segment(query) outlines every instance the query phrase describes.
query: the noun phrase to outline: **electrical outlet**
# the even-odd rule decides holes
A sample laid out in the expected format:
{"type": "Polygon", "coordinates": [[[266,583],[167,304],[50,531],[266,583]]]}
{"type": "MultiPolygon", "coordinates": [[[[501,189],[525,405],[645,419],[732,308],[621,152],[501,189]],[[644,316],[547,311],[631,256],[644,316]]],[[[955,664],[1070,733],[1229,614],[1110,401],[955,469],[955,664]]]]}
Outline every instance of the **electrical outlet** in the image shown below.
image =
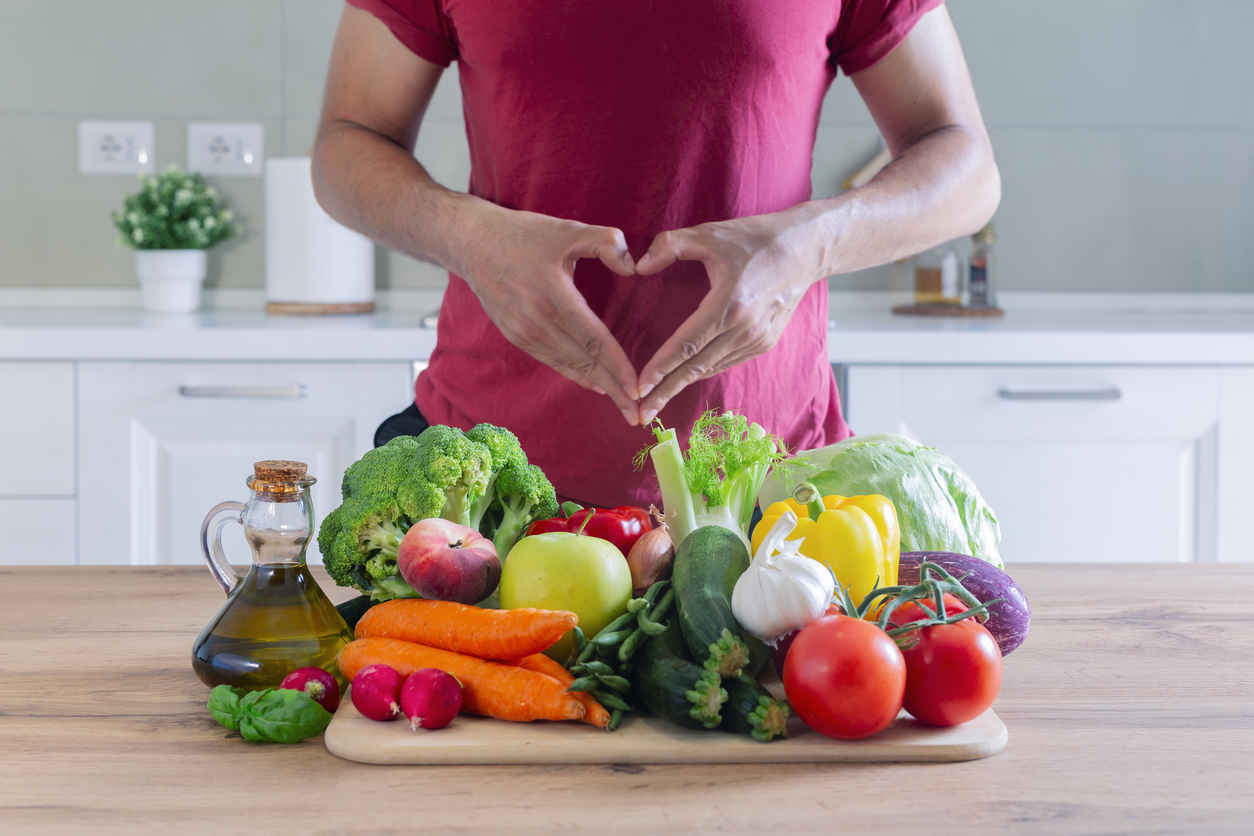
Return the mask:
{"type": "Polygon", "coordinates": [[[79,140],[78,145],[80,174],[104,174],[108,175],[150,173],[154,172],[154,124],[150,122],[98,122],[84,121],[79,123],[79,140]]]}
{"type": "Polygon", "coordinates": [[[211,175],[240,176],[261,176],[263,170],[264,140],[263,126],[255,123],[190,123],[188,127],[188,171],[211,175]]]}

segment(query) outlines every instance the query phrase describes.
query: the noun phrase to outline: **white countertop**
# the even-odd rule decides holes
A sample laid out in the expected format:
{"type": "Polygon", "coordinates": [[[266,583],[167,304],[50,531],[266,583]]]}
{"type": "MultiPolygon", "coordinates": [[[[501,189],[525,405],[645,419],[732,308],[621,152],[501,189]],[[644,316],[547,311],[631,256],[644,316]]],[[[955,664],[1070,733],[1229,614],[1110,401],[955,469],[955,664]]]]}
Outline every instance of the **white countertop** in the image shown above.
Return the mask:
{"type": "MultiPolygon", "coordinates": [[[[896,316],[888,311],[896,296],[838,291],[832,294],[829,352],[833,364],[1079,364],[1254,365],[1254,304],[1245,295],[1153,297],[1138,297],[1136,305],[1122,303],[1124,297],[1071,295],[1072,302],[1045,294],[1005,297],[1006,316],[994,319],[956,319],[896,316]]],[[[423,321],[438,305],[439,293],[393,294],[383,300],[388,309],[369,315],[323,316],[268,316],[261,312],[260,292],[235,291],[228,307],[182,316],[144,314],[125,296],[62,292],[56,305],[41,304],[37,295],[0,296],[0,360],[128,360],[407,361],[427,359],[435,343],[435,330],[423,321]],[[87,304],[108,297],[110,304],[87,304]]]]}

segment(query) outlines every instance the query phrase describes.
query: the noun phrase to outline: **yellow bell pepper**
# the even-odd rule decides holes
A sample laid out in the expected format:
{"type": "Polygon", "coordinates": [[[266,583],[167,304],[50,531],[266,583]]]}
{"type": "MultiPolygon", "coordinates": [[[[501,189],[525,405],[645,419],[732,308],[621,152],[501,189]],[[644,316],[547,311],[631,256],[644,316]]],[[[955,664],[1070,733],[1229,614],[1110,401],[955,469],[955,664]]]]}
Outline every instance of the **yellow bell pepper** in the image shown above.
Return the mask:
{"type": "Polygon", "coordinates": [[[887,586],[897,584],[900,547],[900,530],[894,506],[888,498],[881,495],[868,495],[849,497],[835,495],[822,497],[822,512],[817,501],[807,505],[790,498],[766,507],[762,520],[753,531],[752,546],[755,553],[777,519],[788,509],[798,516],[798,524],[787,540],[802,540],[801,553],[828,566],[842,585],[848,587],[853,601],[860,602],[876,585],[887,586]]]}

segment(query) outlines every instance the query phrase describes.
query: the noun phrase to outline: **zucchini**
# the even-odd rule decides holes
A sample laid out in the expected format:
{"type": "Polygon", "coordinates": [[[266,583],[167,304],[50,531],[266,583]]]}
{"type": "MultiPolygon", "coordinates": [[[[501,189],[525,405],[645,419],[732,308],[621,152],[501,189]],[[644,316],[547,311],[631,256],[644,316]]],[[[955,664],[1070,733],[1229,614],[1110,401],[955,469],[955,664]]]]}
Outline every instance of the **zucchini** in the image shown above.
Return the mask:
{"type": "Polygon", "coordinates": [[[697,664],[688,657],[678,619],[671,618],[662,635],[650,637],[634,656],[631,677],[632,690],[638,700],[653,713],[681,726],[692,728],[716,728],[721,720],[720,708],[729,695],[720,686],[720,675],[697,664]]]}
{"type": "Polygon", "coordinates": [[[361,595],[339,604],[335,607],[348,626],[349,630],[354,630],[358,622],[365,613],[369,609],[376,603],[369,595],[361,595]]]}
{"type": "Polygon", "coordinates": [[[722,684],[729,696],[721,712],[724,721],[723,727],[734,732],[749,734],[759,741],[768,742],[775,737],[786,738],[786,721],[792,712],[787,702],[776,700],[755,680],[745,675],[724,680],[722,684]]]}
{"type": "MultiPolygon", "coordinates": [[[[749,568],[750,558],[741,536],[720,526],[705,526],[696,530],[683,540],[675,554],[672,579],[679,605],[679,621],[686,644],[694,659],[724,677],[735,677],[752,668],[749,647],[741,636],[741,630],[732,613],[731,598],[737,580],[749,568]]],[[[770,654],[766,652],[758,664],[759,669],[770,654]]]]}

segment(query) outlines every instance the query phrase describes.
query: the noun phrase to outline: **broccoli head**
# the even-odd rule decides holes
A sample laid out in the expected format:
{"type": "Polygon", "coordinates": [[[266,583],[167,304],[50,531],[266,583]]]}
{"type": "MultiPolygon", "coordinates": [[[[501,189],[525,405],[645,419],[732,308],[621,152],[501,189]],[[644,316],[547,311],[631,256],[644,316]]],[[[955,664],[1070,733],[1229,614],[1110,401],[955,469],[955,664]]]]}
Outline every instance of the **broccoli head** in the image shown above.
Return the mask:
{"type": "Polygon", "coordinates": [[[491,519],[495,529],[490,532],[499,558],[504,560],[513,546],[533,521],[551,518],[557,514],[558,506],[553,486],[539,467],[529,464],[505,467],[497,477],[495,484],[495,498],[491,519]]]}

